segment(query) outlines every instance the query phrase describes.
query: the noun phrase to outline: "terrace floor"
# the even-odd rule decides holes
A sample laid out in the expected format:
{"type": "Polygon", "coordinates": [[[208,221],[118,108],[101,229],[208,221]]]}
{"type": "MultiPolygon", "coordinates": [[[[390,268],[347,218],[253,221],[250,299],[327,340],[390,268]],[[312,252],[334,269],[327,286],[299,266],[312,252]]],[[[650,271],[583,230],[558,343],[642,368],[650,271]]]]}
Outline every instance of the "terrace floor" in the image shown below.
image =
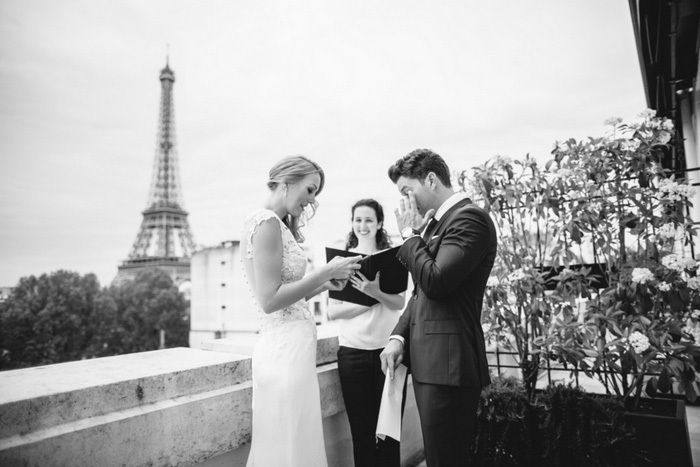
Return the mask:
{"type": "Polygon", "coordinates": [[[694,467],[700,467],[700,406],[695,405],[693,406],[687,405],[686,408],[688,427],[694,467]]]}

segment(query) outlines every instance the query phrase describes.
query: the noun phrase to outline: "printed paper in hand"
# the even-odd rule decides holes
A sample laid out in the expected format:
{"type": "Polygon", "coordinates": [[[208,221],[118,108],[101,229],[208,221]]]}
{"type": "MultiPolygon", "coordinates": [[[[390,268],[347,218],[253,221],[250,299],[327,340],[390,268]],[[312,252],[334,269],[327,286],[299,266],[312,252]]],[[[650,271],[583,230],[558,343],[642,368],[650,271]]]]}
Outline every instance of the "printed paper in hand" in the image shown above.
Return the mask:
{"type": "Polygon", "coordinates": [[[383,440],[388,436],[400,442],[401,430],[401,409],[404,383],[407,375],[407,367],[401,363],[394,371],[394,379],[392,380],[386,375],[376,431],[376,437],[383,440]]]}

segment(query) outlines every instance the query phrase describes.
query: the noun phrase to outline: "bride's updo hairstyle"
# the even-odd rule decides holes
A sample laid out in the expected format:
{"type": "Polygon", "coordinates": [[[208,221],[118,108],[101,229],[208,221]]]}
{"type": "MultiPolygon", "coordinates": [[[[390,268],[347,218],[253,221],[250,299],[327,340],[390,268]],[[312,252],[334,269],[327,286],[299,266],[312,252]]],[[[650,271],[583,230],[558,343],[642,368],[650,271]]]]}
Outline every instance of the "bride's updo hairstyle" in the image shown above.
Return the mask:
{"type": "MultiPolygon", "coordinates": [[[[298,155],[283,158],[272,167],[269,172],[269,179],[266,185],[273,191],[279,184],[293,184],[297,183],[305,177],[312,174],[318,173],[320,177],[320,185],[316,193],[316,197],[320,194],[324,186],[325,180],[325,175],[323,169],[316,163],[304,156],[298,155]]],[[[315,213],[318,203],[314,201],[308,210],[304,211],[299,218],[293,216],[289,214],[282,220],[290,230],[297,242],[303,242],[304,238],[299,229],[305,225],[305,221],[311,218],[315,213]]]]}

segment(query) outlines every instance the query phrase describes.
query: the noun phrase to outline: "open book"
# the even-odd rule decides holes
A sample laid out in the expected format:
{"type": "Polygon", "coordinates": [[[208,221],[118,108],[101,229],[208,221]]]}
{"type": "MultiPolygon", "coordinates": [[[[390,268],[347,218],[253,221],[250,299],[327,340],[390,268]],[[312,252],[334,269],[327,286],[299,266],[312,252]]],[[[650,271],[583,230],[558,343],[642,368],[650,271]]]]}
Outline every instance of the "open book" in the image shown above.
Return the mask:
{"type": "MultiPolygon", "coordinates": [[[[360,255],[364,257],[360,262],[361,267],[359,271],[369,280],[374,280],[376,273],[380,270],[380,290],[388,294],[397,294],[406,291],[408,283],[408,271],[399,261],[396,257],[399,246],[369,255],[364,255],[354,252],[326,247],[327,262],[336,256],[351,257],[360,255]]],[[[329,296],[334,299],[369,306],[375,305],[378,301],[354,288],[349,281],[342,291],[329,291],[329,296]]]]}

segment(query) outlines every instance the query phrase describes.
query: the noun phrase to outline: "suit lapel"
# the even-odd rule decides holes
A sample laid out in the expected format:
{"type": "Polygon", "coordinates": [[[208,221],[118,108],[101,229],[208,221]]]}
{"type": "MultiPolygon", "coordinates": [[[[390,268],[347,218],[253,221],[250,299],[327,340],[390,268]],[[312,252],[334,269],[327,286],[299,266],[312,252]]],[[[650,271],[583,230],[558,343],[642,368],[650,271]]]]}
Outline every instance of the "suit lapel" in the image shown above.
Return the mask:
{"type": "MultiPolygon", "coordinates": [[[[427,244],[430,239],[432,234],[438,230],[442,226],[455,210],[466,205],[471,203],[470,198],[466,198],[461,200],[448,210],[443,215],[439,221],[436,221],[435,218],[431,218],[422,236],[422,238],[426,244],[427,244]]],[[[418,287],[417,281],[413,278],[414,291],[413,292],[414,297],[417,295],[418,287]]]]}
{"type": "Polygon", "coordinates": [[[432,222],[428,229],[424,238],[426,242],[430,240],[430,235],[439,230],[450,218],[454,211],[471,203],[470,198],[464,198],[458,202],[448,210],[441,216],[440,220],[436,222],[432,222]]]}

